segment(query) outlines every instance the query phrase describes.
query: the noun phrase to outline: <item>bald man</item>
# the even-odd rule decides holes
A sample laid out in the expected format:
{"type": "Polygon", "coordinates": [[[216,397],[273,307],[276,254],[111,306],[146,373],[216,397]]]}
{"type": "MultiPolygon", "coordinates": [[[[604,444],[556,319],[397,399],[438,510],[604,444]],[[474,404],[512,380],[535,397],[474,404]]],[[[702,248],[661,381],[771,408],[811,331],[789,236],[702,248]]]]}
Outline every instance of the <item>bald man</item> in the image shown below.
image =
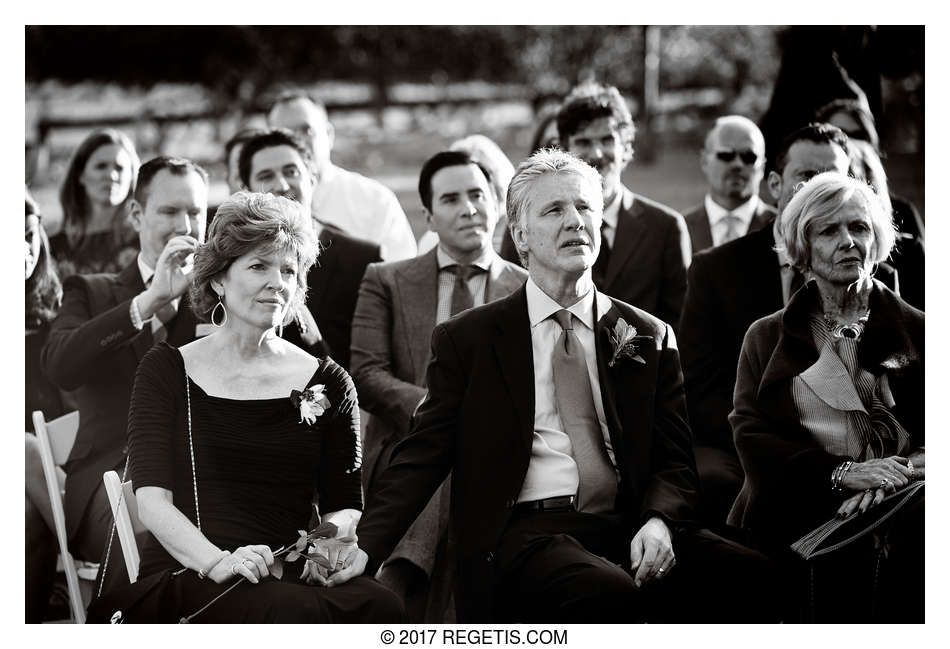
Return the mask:
{"type": "Polygon", "coordinates": [[[775,214],[775,209],[759,199],[758,190],[765,171],[765,147],[763,135],[753,121],[739,115],[731,115],[718,118],[708,134],[700,157],[702,169],[709,187],[703,203],[684,214],[691,241],[693,254],[710,247],[717,246],[764,227],[775,214]]]}

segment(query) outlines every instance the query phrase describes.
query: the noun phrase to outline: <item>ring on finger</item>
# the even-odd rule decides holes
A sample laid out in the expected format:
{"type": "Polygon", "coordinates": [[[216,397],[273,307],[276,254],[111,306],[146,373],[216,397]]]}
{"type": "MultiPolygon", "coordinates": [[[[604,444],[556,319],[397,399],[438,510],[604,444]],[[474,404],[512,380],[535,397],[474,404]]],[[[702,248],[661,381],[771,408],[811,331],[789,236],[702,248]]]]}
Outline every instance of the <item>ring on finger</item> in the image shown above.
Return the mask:
{"type": "Polygon", "coordinates": [[[237,575],[239,573],[235,570],[242,564],[232,564],[231,569],[231,571],[233,575],[237,575]]]}

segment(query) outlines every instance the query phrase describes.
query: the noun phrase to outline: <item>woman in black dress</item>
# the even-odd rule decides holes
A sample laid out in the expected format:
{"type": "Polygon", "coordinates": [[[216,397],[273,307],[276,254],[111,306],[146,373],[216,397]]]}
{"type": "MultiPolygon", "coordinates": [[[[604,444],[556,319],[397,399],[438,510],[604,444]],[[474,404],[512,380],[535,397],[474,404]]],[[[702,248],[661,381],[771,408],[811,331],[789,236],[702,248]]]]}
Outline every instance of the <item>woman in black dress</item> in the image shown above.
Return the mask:
{"type": "MultiPolygon", "coordinates": [[[[335,579],[332,588],[325,588],[327,575],[311,563],[290,563],[280,580],[272,575],[277,547],[293,543],[311,519],[312,503],[318,499],[322,520],[337,524],[340,537],[352,535],[361,511],[359,413],[355,389],[348,373],[330,359],[319,360],[277,336],[277,330],[304,300],[307,273],[315,259],[318,247],[306,212],[297,203],[267,194],[237,193],[219,207],[207,241],[196,253],[191,302],[197,315],[218,327],[213,334],[177,349],[162,343],[142,359],[134,384],[129,417],[130,474],[137,497],[140,519],[153,535],[142,551],[140,578],[165,569],[189,568],[180,577],[180,616],[192,615],[242,576],[246,580],[190,622],[392,622],[402,620],[402,605],[394,595],[371,578],[335,579]]],[[[339,572],[355,558],[356,544],[351,542],[328,556],[339,572]]]]}

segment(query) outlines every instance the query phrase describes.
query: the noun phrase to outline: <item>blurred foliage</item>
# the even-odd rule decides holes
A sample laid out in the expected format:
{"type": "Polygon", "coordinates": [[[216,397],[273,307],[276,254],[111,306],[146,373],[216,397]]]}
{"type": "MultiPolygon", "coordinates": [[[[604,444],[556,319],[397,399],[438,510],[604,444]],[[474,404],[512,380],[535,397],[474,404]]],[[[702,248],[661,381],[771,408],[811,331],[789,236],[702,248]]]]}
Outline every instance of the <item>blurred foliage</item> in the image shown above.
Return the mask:
{"type": "MultiPolygon", "coordinates": [[[[522,84],[540,94],[563,95],[576,81],[593,76],[628,90],[639,88],[643,70],[643,27],[631,26],[27,26],[26,31],[26,80],[58,79],[62,81],[102,80],[140,86],[160,81],[199,82],[215,89],[227,100],[252,98],[271,88],[276,78],[283,83],[300,83],[331,79],[365,80],[382,86],[401,81],[447,83],[473,79],[522,84]]],[[[661,28],[660,87],[673,89],[713,85],[731,89],[750,83],[769,83],[777,64],[775,27],[675,26],[661,28]]]]}

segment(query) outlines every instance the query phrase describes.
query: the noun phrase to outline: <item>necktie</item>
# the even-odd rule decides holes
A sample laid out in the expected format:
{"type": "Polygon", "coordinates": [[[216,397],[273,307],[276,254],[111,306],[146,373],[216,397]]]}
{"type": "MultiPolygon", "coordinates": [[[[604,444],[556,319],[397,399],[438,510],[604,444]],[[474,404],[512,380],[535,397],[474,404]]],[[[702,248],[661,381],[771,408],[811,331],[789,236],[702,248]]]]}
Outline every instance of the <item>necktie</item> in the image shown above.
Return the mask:
{"type": "Polygon", "coordinates": [[[606,278],[606,273],[609,261],[611,250],[606,234],[610,226],[604,221],[602,221],[601,228],[601,245],[599,253],[592,270],[592,277],[595,285],[602,289],[606,278]]]}
{"type": "Polygon", "coordinates": [[[564,430],[571,440],[573,456],[578,468],[579,480],[577,507],[579,511],[594,513],[613,510],[617,488],[616,473],[607,454],[593,400],[593,395],[583,349],[573,330],[571,313],[566,310],[560,310],[553,315],[563,330],[552,353],[552,365],[557,408],[564,430]]]}
{"type": "MultiPolygon", "coordinates": [[[[151,327],[153,335],[153,342],[156,344],[166,340],[168,334],[167,327],[177,314],[177,310],[170,300],[154,314],[151,321],[151,327]]],[[[152,278],[146,282],[146,288],[151,284],[152,278]]]]}
{"type": "Polygon", "coordinates": [[[469,289],[468,284],[469,279],[476,273],[482,270],[476,266],[470,265],[453,265],[448,268],[453,269],[455,274],[455,281],[452,293],[450,315],[453,316],[462,311],[473,307],[473,297],[469,289]]]}
{"type": "Polygon", "coordinates": [[[742,234],[740,229],[742,225],[741,219],[730,212],[724,217],[727,227],[722,243],[726,243],[740,237],[742,234]]]}

